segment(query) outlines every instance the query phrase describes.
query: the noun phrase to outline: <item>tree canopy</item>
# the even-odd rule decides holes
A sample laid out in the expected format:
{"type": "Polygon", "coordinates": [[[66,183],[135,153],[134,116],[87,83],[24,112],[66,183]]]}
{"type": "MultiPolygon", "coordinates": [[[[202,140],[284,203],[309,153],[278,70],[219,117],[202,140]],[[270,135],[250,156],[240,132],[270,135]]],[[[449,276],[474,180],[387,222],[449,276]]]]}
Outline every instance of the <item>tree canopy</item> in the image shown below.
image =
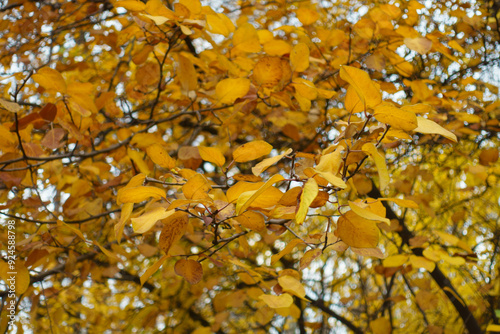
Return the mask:
{"type": "Polygon", "coordinates": [[[374,0],[302,1],[98,0],[86,1],[6,0],[0,6],[0,225],[2,298],[0,331],[47,333],[314,333],[475,333],[500,331],[499,115],[500,5],[497,1],[422,1],[374,0]],[[15,293],[10,293],[10,272],[15,272],[15,293]],[[15,318],[10,324],[8,305],[15,305],[15,318]]]}

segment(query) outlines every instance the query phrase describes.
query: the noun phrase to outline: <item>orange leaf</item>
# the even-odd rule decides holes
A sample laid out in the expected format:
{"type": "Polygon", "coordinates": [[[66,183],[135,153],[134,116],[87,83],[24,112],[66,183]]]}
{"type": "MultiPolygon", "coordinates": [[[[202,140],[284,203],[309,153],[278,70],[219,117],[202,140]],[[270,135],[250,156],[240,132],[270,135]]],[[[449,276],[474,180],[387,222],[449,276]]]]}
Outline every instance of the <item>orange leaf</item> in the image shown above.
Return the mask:
{"type": "Polygon", "coordinates": [[[174,269],[176,274],[183,277],[191,284],[196,284],[200,282],[203,277],[203,269],[200,263],[197,261],[189,259],[181,259],[176,262],[174,269]]]}
{"type": "Polygon", "coordinates": [[[167,254],[173,244],[181,239],[184,234],[189,221],[188,214],[182,211],[178,211],[168,217],[163,221],[164,225],[160,235],[159,244],[160,248],[167,254]]]}

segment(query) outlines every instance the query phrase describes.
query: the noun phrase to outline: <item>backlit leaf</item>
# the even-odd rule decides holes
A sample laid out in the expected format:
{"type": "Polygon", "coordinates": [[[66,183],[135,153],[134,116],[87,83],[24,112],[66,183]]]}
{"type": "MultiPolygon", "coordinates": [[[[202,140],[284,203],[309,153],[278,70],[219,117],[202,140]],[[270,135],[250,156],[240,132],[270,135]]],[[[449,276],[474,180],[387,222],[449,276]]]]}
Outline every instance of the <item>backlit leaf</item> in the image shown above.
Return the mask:
{"type": "Polygon", "coordinates": [[[225,161],[225,157],[224,156],[218,148],[212,147],[198,147],[199,152],[202,159],[206,161],[211,162],[220,167],[224,165],[225,161]]]}
{"type": "Polygon", "coordinates": [[[361,203],[349,201],[349,206],[354,213],[366,219],[371,220],[385,222],[389,227],[390,225],[390,220],[375,213],[364,207],[361,203]]]}
{"type": "Polygon", "coordinates": [[[318,194],[319,190],[318,186],[316,182],[313,178],[309,178],[302,189],[302,193],[300,197],[300,204],[298,210],[296,214],[296,224],[302,224],[307,214],[309,207],[314,200],[318,194]]]}
{"type": "Polygon", "coordinates": [[[298,44],[294,46],[291,53],[290,54],[290,61],[292,69],[297,72],[302,72],[306,70],[309,66],[309,47],[304,43],[298,43],[298,44]]]}
{"type": "Polygon", "coordinates": [[[37,73],[32,76],[33,80],[41,86],[47,90],[54,93],[58,92],[62,94],[65,94],[67,90],[66,82],[60,72],[49,67],[43,67],[37,71],[37,73]]]}
{"type": "Polygon", "coordinates": [[[299,280],[292,276],[286,275],[278,277],[278,282],[282,288],[284,292],[287,292],[300,298],[304,298],[306,294],[304,286],[301,284],[299,280]]]}
{"type": "Polygon", "coordinates": [[[225,104],[230,104],[234,103],[236,99],[240,98],[246,95],[250,88],[250,80],[245,78],[238,78],[234,79],[228,78],[230,79],[225,79],[219,82],[216,87],[216,95],[219,102],[225,104]]]}
{"type": "Polygon", "coordinates": [[[373,108],[378,105],[382,102],[382,97],[380,91],[365,71],[349,66],[342,66],[340,69],[340,74],[341,78],[349,83],[355,90],[364,106],[368,109],[373,108]]]}
{"type": "Polygon", "coordinates": [[[148,156],[150,157],[153,162],[161,167],[165,168],[170,169],[174,168],[176,164],[175,159],[171,158],[167,151],[159,144],[154,144],[152,145],[147,147],[146,151],[148,156]]]}
{"type": "Polygon", "coordinates": [[[179,259],[175,264],[174,269],[177,275],[184,277],[190,284],[197,284],[202,280],[203,276],[203,268],[199,262],[191,259],[179,259]]]}
{"type": "Polygon", "coordinates": [[[421,117],[417,117],[418,126],[414,129],[413,130],[413,131],[427,134],[438,134],[455,142],[457,142],[457,138],[455,134],[454,134],[448,130],[447,130],[435,122],[431,120],[421,117]]]}
{"type": "Polygon", "coordinates": [[[156,223],[158,221],[167,217],[171,215],[176,211],[172,210],[167,210],[162,207],[156,207],[136,218],[131,218],[132,226],[135,233],[145,233],[151,229],[156,223]]]}
{"type": "Polygon", "coordinates": [[[259,299],[260,299],[266,303],[269,307],[274,308],[284,308],[289,307],[292,305],[293,301],[293,297],[287,293],[285,293],[278,296],[272,295],[268,295],[264,294],[259,297],[259,299]]]}
{"type": "Polygon", "coordinates": [[[159,245],[162,250],[168,255],[170,249],[172,245],[181,239],[184,234],[189,221],[187,212],[178,211],[164,219],[163,222],[164,225],[160,235],[159,241],[159,245]]]}
{"type": "Polygon", "coordinates": [[[282,154],[269,158],[263,160],[259,163],[252,167],[252,172],[255,176],[259,175],[269,167],[273,165],[280,160],[285,156],[290,154],[293,150],[292,149],[288,149],[282,154]]]}
{"type": "Polygon", "coordinates": [[[361,217],[352,211],[349,211],[340,217],[337,222],[337,231],[338,237],[342,239],[347,245],[358,248],[373,248],[377,246],[379,239],[379,230],[375,222],[361,217]]]}
{"type": "Polygon", "coordinates": [[[418,125],[417,120],[417,116],[413,112],[401,109],[393,106],[389,104],[382,104],[376,108],[373,115],[379,122],[388,124],[392,127],[396,129],[400,129],[406,131],[416,130],[418,125]]]}
{"type": "Polygon", "coordinates": [[[158,199],[162,198],[166,198],[166,194],[165,190],[157,187],[149,186],[140,186],[136,187],[128,187],[124,189],[118,194],[117,201],[121,203],[139,203],[146,200],[150,198],[158,199]]]}
{"type": "Polygon", "coordinates": [[[254,160],[259,158],[270,153],[273,148],[270,144],[264,141],[260,140],[255,140],[257,141],[250,142],[242,145],[236,149],[233,153],[233,159],[237,162],[245,162],[254,160]]]}

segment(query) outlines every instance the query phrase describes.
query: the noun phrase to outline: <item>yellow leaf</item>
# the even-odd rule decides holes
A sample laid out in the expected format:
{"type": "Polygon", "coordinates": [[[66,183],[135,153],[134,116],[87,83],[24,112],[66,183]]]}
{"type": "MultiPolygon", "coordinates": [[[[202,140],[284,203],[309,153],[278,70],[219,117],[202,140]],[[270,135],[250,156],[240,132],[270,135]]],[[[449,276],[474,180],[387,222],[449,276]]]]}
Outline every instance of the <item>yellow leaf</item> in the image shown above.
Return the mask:
{"type": "Polygon", "coordinates": [[[364,103],[362,102],[355,89],[354,90],[354,86],[350,85],[347,89],[347,91],[345,97],[345,109],[351,113],[359,113],[364,111],[365,109],[364,103]]]}
{"type": "Polygon", "coordinates": [[[250,80],[245,78],[238,78],[234,79],[230,78],[229,79],[225,79],[219,82],[216,87],[216,95],[219,102],[225,104],[230,104],[234,103],[237,99],[242,97],[246,95],[250,88],[250,80]]]}
{"type": "Polygon", "coordinates": [[[188,224],[189,219],[187,212],[178,211],[168,217],[163,221],[164,225],[160,235],[159,241],[159,245],[162,250],[164,250],[167,255],[172,245],[181,239],[184,234],[188,224]]]}
{"type": "Polygon", "coordinates": [[[315,23],[319,18],[319,13],[316,11],[309,8],[301,8],[296,11],[296,13],[297,17],[301,23],[305,26],[315,23]]]}
{"type": "Polygon", "coordinates": [[[342,239],[347,245],[358,248],[373,248],[377,246],[379,239],[379,230],[374,221],[363,218],[351,211],[349,211],[340,217],[337,222],[337,231],[338,237],[342,239]]]}
{"type": "Polygon", "coordinates": [[[172,169],[175,168],[176,162],[173,158],[171,158],[166,150],[159,144],[154,144],[152,145],[147,147],[146,151],[148,156],[150,157],[153,162],[161,167],[168,169],[172,169]]]}
{"type": "Polygon", "coordinates": [[[30,274],[23,261],[18,258],[13,262],[0,261],[0,278],[5,282],[6,286],[14,285],[15,295],[19,296],[26,292],[30,285],[30,274]]]}
{"type": "Polygon", "coordinates": [[[149,186],[140,186],[136,187],[128,187],[120,190],[123,190],[117,194],[117,202],[122,203],[139,203],[148,199],[151,197],[155,199],[166,198],[166,194],[165,190],[160,188],[149,186]]]}
{"type": "Polygon", "coordinates": [[[131,213],[132,213],[134,204],[132,203],[127,203],[122,206],[119,222],[114,226],[115,233],[115,237],[118,242],[120,242],[122,238],[123,230],[126,223],[130,217],[131,213]]]}
{"type": "Polygon", "coordinates": [[[449,42],[448,41],[448,46],[449,46],[465,55],[466,51],[457,41],[453,40],[449,42]]]}
{"type": "Polygon", "coordinates": [[[455,256],[450,256],[447,254],[443,254],[441,257],[443,261],[455,266],[460,266],[465,264],[466,262],[466,261],[463,257],[455,256]]]}
{"type": "Polygon", "coordinates": [[[274,164],[280,160],[285,156],[290,154],[293,150],[289,148],[286,152],[280,155],[273,157],[265,159],[253,167],[252,168],[252,173],[256,176],[260,175],[261,173],[274,164]]]}
{"type": "Polygon", "coordinates": [[[431,50],[432,46],[432,41],[424,37],[418,37],[416,38],[406,38],[405,37],[404,42],[408,48],[422,55],[426,54],[427,53],[431,50]]]}
{"type": "Polygon", "coordinates": [[[174,210],[167,210],[162,207],[156,207],[143,214],[139,217],[135,218],[131,218],[132,226],[135,233],[145,233],[151,229],[155,225],[157,221],[166,218],[171,215],[176,211],[174,210]]]}
{"type": "Polygon", "coordinates": [[[373,143],[367,143],[362,146],[362,150],[370,155],[374,161],[377,168],[378,173],[379,177],[380,189],[383,190],[387,187],[390,181],[390,177],[388,171],[385,160],[385,158],[377,149],[373,143]]]}
{"type": "Polygon", "coordinates": [[[189,9],[190,13],[195,14],[199,14],[202,10],[202,6],[200,1],[198,0],[179,0],[179,3],[185,6],[185,7],[189,9]]]}
{"type": "Polygon", "coordinates": [[[141,286],[148,280],[150,276],[156,272],[162,265],[166,260],[168,258],[167,255],[164,255],[156,262],[144,272],[144,273],[140,278],[141,286]]]}
{"type": "Polygon", "coordinates": [[[433,272],[436,266],[434,262],[429,260],[422,256],[410,255],[410,264],[415,268],[421,268],[425,269],[430,272],[433,272]]]}
{"type": "Polygon", "coordinates": [[[102,246],[96,241],[94,239],[93,244],[96,246],[100,249],[102,253],[106,255],[109,259],[112,259],[119,262],[123,263],[123,262],[118,256],[118,255],[110,251],[102,246]]]}
{"type": "Polygon", "coordinates": [[[202,159],[205,161],[211,162],[220,167],[224,165],[225,161],[225,157],[224,156],[218,148],[208,147],[198,147],[199,153],[202,159]]]}
{"type": "Polygon", "coordinates": [[[369,220],[379,221],[384,222],[389,226],[390,226],[390,220],[375,213],[364,207],[363,207],[361,203],[349,201],[349,205],[352,211],[362,217],[369,220]]]}
{"type": "Polygon", "coordinates": [[[293,298],[290,294],[286,293],[285,293],[278,296],[273,295],[269,295],[263,294],[259,296],[259,300],[260,299],[266,303],[270,308],[284,308],[289,307],[291,306],[293,302],[293,298]]]}
{"type": "Polygon", "coordinates": [[[269,88],[277,86],[286,81],[290,79],[292,73],[289,62],[284,59],[277,57],[271,57],[267,56],[260,59],[255,65],[253,69],[252,79],[255,84],[260,87],[260,86],[269,88]]]}
{"type": "Polygon", "coordinates": [[[235,30],[235,26],[227,16],[221,13],[217,13],[215,14],[207,14],[206,18],[207,22],[207,30],[212,33],[217,34],[223,35],[224,37],[228,37],[230,33],[235,30]]]}
{"type": "Polygon", "coordinates": [[[257,31],[251,23],[244,23],[234,32],[232,41],[235,49],[239,51],[251,53],[260,52],[261,48],[258,36],[257,31]]]}
{"type": "Polygon", "coordinates": [[[373,108],[382,102],[382,97],[380,91],[365,71],[353,67],[347,66],[342,66],[340,69],[340,74],[341,78],[349,83],[355,90],[363,104],[366,109],[370,109],[373,108]]]}
{"type": "Polygon", "coordinates": [[[278,277],[278,282],[282,288],[284,292],[287,292],[292,294],[300,298],[304,298],[306,294],[305,289],[298,279],[294,277],[287,275],[282,276],[278,277]]]}
{"type": "Polygon", "coordinates": [[[453,246],[455,246],[459,243],[460,239],[457,237],[453,235],[440,231],[434,231],[434,235],[435,233],[440,239],[449,244],[453,246]]]}
{"type": "Polygon", "coordinates": [[[457,138],[456,135],[440,126],[440,125],[433,121],[422,117],[417,117],[418,127],[416,127],[413,131],[422,133],[427,134],[438,134],[455,142],[457,142],[457,138]]]}
{"type": "Polygon", "coordinates": [[[385,318],[386,317],[382,317],[375,320],[371,321],[370,322],[370,330],[371,328],[373,334],[391,334],[392,332],[392,328],[389,319],[385,318]]]}
{"type": "Polygon", "coordinates": [[[17,113],[22,110],[22,107],[18,104],[14,102],[7,101],[3,99],[0,98],[0,108],[6,109],[6,110],[10,112],[17,113]]]}
{"type": "Polygon", "coordinates": [[[398,206],[403,207],[409,208],[418,209],[419,207],[417,203],[411,200],[407,200],[395,198],[381,198],[378,200],[383,201],[390,201],[396,203],[398,206]]]}
{"type": "Polygon", "coordinates": [[[388,124],[392,127],[396,129],[400,129],[406,131],[416,130],[415,129],[418,125],[417,120],[417,116],[413,112],[395,107],[389,103],[385,103],[375,108],[373,116],[380,122],[388,124]]]}
{"type": "Polygon", "coordinates": [[[368,256],[375,257],[381,259],[383,259],[385,256],[382,251],[378,248],[361,248],[351,247],[350,249],[355,253],[362,256],[368,256]]]}
{"type": "Polygon", "coordinates": [[[148,175],[152,172],[151,171],[146,163],[144,159],[144,153],[128,148],[127,150],[127,154],[139,170],[142,173],[148,175]]]}
{"type": "Polygon", "coordinates": [[[149,19],[154,22],[158,26],[163,24],[170,20],[170,18],[163,16],[157,15],[153,15],[143,14],[142,17],[145,17],[149,19]]]}
{"type": "Polygon", "coordinates": [[[263,215],[257,212],[253,211],[247,211],[236,217],[235,218],[236,221],[246,228],[258,232],[265,232],[266,230],[265,220],[263,215]]]}
{"type": "Polygon", "coordinates": [[[254,191],[248,192],[241,194],[237,201],[236,208],[236,214],[240,215],[239,214],[247,209],[255,200],[260,195],[274,184],[285,179],[279,174],[274,175],[267,181],[258,189],[254,191]]]}
{"type": "Polygon", "coordinates": [[[233,159],[237,162],[246,162],[254,160],[259,158],[270,153],[273,148],[270,144],[264,141],[260,140],[256,140],[242,145],[235,149],[233,153],[233,159]]]}
{"type": "Polygon", "coordinates": [[[203,277],[203,269],[201,264],[197,261],[189,259],[179,259],[175,264],[174,269],[177,275],[184,277],[190,284],[196,284],[200,282],[203,277]]]}
{"type": "Polygon", "coordinates": [[[348,186],[347,185],[343,180],[342,178],[336,176],[331,172],[320,172],[315,170],[317,169],[314,169],[317,173],[319,175],[326,180],[332,185],[339,188],[344,189],[348,186]]]}
{"type": "Polygon", "coordinates": [[[115,8],[120,7],[124,8],[129,11],[143,11],[146,7],[146,6],[143,2],[139,1],[118,1],[114,3],[114,6],[115,8]]]}
{"type": "Polygon", "coordinates": [[[303,187],[302,192],[300,198],[300,203],[298,211],[297,211],[295,219],[297,224],[302,224],[307,214],[310,205],[314,200],[318,194],[319,190],[318,186],[314,178],[309,178],[303,187]]]}
{"type": "Polygon", "coordinates": [[[342,160],[341,150],[337,148],[334,152],[322,155],[318,164],[315,168],[316,171],[321,172],[332,172],[334,175],[338,173],[342,160]]]}
{"type": "Polygon", "coordinates": [[[314,248],[316,249],[311,249],[304,253],[304,254],[300,260],[299,267],[300,271],[308,267],[311,263],[311,262],[322,254],[322,250],[319,248],[314,248]]]}
{"type": "Polygon", "coordinates": [[[188,180],[182,187],[182,191],[184,195],[187,199],[191,199],[195,200],[208,198],[208,192],[212,189],[205,177],[202,175],[197,173],[188,180]]]}
{"type": "Polygon", "coordinates": [[[271,40],[264,44],[263,43],[264,52],[270,56],[282,56],[282,55],[290,53],[292,49],[290,45],[290,44],[285,41],[281,40],[271,40]]]}
{"type": "Polygon", "coordinates": [[[310,53],[309,48],[305,43],[299,43],[294,46],[290,55],[290,60],[291,66],[293,71],[298,72],[302,72],[306,70],[309,66],[309,57],[310,53]]]}
{"type": "Polygon", "coordinates": [[[500,325],[494,324],[488,324],[487,328],[486,329],[487,332],[491,332],[495,333],[496,332],[500,332],[500,325]]]}
{"type": "Polygon", "coordinates": [[[384,267],[398,267],[404,264],[408,261],[408,257],[407,255],[403,255],[400,254],[396,255],[390,256],[383,260],[383,262],[382,262],[384,267]]]}
{"type": "Polygon", "coordinates": [[[297,238],[290,241],[285,247],[285,248],[278,253],[271,256],[271,265],[273,265],[277,262],[284,256],[288,254],[298,245],[303,243],[303,241],[302,240],[297,238]]]}
{"type": "Polygon", "coordinates": [[[317,90],[316,88],[312,82],[301,78],[295,78],[292,85],[295,89],[295,93],[309,100],[313,100],[317,98],[318,94],[317,90]]]}
{"type": "Polygon", "coordinates": [[[65,81],[63,77],[60,72],[49,67],[43,67],[37,71],[37,73],[32,76],[33,80],[48,91],[52,93],[58,92],[64,95],[67,91],[67,86],[65,81]]]}
{"type": "Polygon", "coordinates": [[[184,94],[187,95],[188,91],[196,90],[198,85],[198,75],[193,64],[190,59],[180,54],[179,57],[179,69],[177,72],[181,85],[184,94]]]}

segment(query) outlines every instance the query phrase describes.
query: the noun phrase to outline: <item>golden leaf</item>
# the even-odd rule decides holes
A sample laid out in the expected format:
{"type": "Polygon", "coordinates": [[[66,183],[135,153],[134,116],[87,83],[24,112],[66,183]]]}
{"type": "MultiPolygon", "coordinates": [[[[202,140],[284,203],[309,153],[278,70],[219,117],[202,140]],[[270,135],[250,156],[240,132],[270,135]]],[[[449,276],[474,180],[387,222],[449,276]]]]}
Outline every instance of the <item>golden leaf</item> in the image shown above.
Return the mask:
{"type": "Polygon", "coordinates": [[[162,250],[164,250],[167,255],[172,245],[181,239],[184,234],[189,220],[187,212],[178,211],[163,220],[164,226],[161,232],[159,240],[159,245],[162,250]]]}
{"type": "Polygon", "coordinates": [[[414,130],[418,127],[417,117],[412,111],[404,110],[387,103],[385,103],[375,108],[373,116],[380,122],[388,124],[392,127],[396,129],[400,129],[406,131],[414,130]]]}
{"type": "Polygon", "coordinates": [[[306,70],[309,66],[309,52],[310,54],[309,47],[304,43],[298,43],[298,44],[294,46],[291,53],[290,54],[290,61],[292,69],[297,72],[302,72],[306,70]]]}
{"type": "Polygon", "coordinates": [[[266,303],[269,307],[274,308],[284,308],[289,307],[292,305],[293,301],[293,297],[289,294],[285,293],[278,296],[264,294],[258,297],[260,299],[266,303]]]}
{"type": "Polygon", "coordinates": [[[354,89],[358,95],[363,104],[366,109],[371,109],[378,105],[382,102],[382,97],[380,91],[365,71],[353,67],[347,66],[342,66],[340,69],[340,74],[341,78],[349,83],[354,89]]]}
{"type": "Polygon", "coordinates": [[[289,149],[285,151],[285,153],[269,158],[263,160],[252,168],[252,173],[256,176],[260,175],[261,173],[274,164],[280,160],[285,156],[290,154],[294,150],[290,149],[289,149]]]}
{"type": "Polygon", "coordinates": [[[186,182],[182,187],[182,191],[184,195],[187,199],[191,199],[195,200],[204,199],[208,198],[208,192],[212,189],[205,177],[202,175],[197,173],[186,182]]]}
{"type": "Polygon", "coordinates": [[[302,193],[300,197],[300,203],[298,211],[297,211],[295,219],[297,224],[302,224],[307,214],[310,205],[314,200],[318,194],[319,190],[318,186],[316,182],[313,178],[309,178],[302,189],[302,193]]]}
{"type": "Polygon", "coordinates": [[[170,157],[167,151],[159,144],[154,144],[152,145],[147,147],[146,151],[148,156],[150,157],[153,162],[161,167],[169,169],[171,169],[175,168],[176,163],[174,159],[170,157]]]}
{"type": "Polygon", "coordinates": [[[211,162],[220,167],[222,167],[223,166],[225,162],[225,158],[221,151],[217,148],[211,147],[198,147],[199,153],[202,159],[206,161],[211,162]]]}
{"type": "Polygon", "coordinates": [[[349,206],[354,213],[366,219],[371,220],[385,222],[389,227],[390,225],[390,220],[375,213],[364,207],[363,204],[356,202],[349,201],[349,206]]]}
{"type": "Polygon", "coordinates": [[[63,77],[60,72],[49,67],[43,67],[37,71],[37,73],[32,76],[33,80],[48,91],[52,93],[58,92],[62,94],[65,94],[67,90],[67,86],[65,81],[63,77]]]}
{"type": "Polygon", "coordinates": [[[230,104],[234,103],[237,99],[242,97],[246,95],[250,88],[250,80],[245,78],[238,78],[234,79],[228,78],[230,79],[225,79],[219,82],[216,87],[216,96],[219,102],[223,104],[230,104]]]}
{"type": "Polygon", "coordinates": [[[149,186],[139,186],[135,187],[127,187],[120,190],[122,191],[118,193],[117,200],[118,203],[139,203],[148,199],[152,197],[152,198],[156,199],[165,198],[166,200],[166,194],[165,190],[160,188],[149,186]]]}
{"type": "Polygon", "coordinates": [[[201,264],[197,261],[189,259],[179,259],[175,264],[174,269],[177,275],[184,277],[190,284],[196,284],[200,282],[203,277],[203,269],[201,264]]]}
{"type": "Polygon", "coordinates": [[[168,210],[162,207],[156,207],[148,211],[147,211],[139,217],[135,218],[131,218],[132,226],[135,233],[145,233],[151,229],[155,225],[157,221],[166,218],[171,215],[176,211],[174,210],[168,210]]]}
{"type": "Polygon", "coordinates": [[[257,31],[251,23],[244,23],[234,32],[232,42],[233,40],[234,49],[240,51],[249,53],[260,52],[261,48],[258,36],[257,31]]]}
{"type": "Polygon", "coordinates": [[[282,288],[284,292],[287,292],[292,294],[300,298],[304,298],[306,294],[304,286],[302,285],[298,279],[292,276],[286,275],[278,277],[278,282],[282,288]]]}
{"type": "Polygon", "coordinates": [[[254,160],[268,154],[272,151],[273,147],[268,143],[264,141],[260,140],[256,140],[242,145],[233,151],[233,159],[237,162],[245,162],[254,160]]]}
{"type": "Polygon", "coordinates": [[[379,230],[375,222],[361,217],[352,211],[349,211],[340,217],[337,222],[337,231],[338,237],[342,239],[347,245],[358,248],[373,248],[377,246],[379,239],[379,230]]]}
{"type": "Polygon", "coordinates": [[[457,142],[457,138],[456,135],[442,127],[440,125],[433,121],[422,117],[417,117],[417,122],[418,126],[417,127],[413,129],[413,131],[422,133],[427,134],[438,134],[455,142],[457,142]]]}

